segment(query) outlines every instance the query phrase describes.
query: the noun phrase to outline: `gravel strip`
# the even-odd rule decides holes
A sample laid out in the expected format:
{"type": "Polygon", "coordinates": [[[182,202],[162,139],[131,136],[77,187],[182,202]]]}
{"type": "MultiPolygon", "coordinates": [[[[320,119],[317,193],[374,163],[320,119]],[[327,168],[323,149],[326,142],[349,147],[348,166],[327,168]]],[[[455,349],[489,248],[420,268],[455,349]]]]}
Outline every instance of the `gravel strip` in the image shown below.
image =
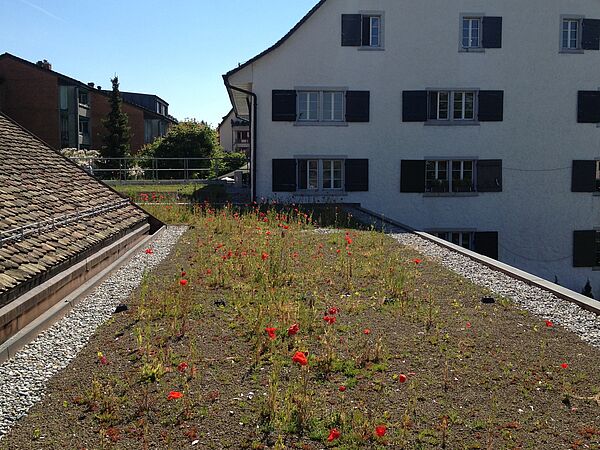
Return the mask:
{"type": "MultiPolygon", "coordinates": [[[[385,231],[402,244],[413,248],[426,256],[435,260],[444,266],[476,284],[487,288],[498,295],[511,299],[517,306],[543,319],[550,320],[577,334],[584,341],[600,349],[600,316],[538,287],[531,285],[494,270],[467,257],[398,227],[392,226],[386,223],[383,227],[385,231]]],[[[359,221],[381,228],[381,221],[360,210],[351,209],[347,211],[359,221]]]]}
{"type": "Polygon", "coordinates": [[[11,359],[0,365],[0,440],[7,433],[15,422],[26,415],[31,407],[43,397],[47,383],[51,377],[67,366],[70,362],[86,344],[97,328],[112,316],[116,305],[126,302],[132,291],[141,283],[144,273],[155,267],[170,254],[172,248],[187,228],[183,227],[168,227],[148,245],[153,249],[153,253],[147,255],[144,247],[125,265],[112,274],[62,319],[43,332],[33,341],[24,347],[11,359]]]}

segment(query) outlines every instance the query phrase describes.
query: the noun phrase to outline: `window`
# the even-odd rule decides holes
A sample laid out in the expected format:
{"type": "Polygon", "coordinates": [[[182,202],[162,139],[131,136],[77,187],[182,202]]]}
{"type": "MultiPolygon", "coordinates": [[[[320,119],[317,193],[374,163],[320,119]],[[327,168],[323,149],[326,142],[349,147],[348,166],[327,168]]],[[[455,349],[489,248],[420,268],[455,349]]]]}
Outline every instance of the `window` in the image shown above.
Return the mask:
{"type": "Polygon", "coordinates": [[[384,13],[381,11],[365,11],[358,14],[342,14],[342,29],[341,42],[342,46],[355,47],[362,49],[383,49],[384,45],[384,13]]]}
{"type": "Polygon", "coordinates": [[[89,95],[87,91],[79,91],[78,97],[79,97],[78,101],[80,105],[87,106],[89,105],[89,95]]]}
{"type": "Polygon", "coordinates": [[[381,25],[382,21],[380,15],[363,15],[362,18],[363,23],[363,27],[362,46],[369,47],[374,47],[376,48],[381,47],[381,25]]]}
{"type": "Polygon", "coordinates": [[[79,121],[79,132],[84,135],[89,135],[89,121],[88,119],[80,118],[79,121]]]}
{"type": "Polygon", "coordinates": [[[429,91],[429,120],[436,121],[475,121],[475,108],[477,92],[473,91],[429,91]]]}
{"type": "Polygon", "coordinates": [[[298,91],[298,107],[297,120],[301,122],[344,122],[344,91],[298,91]]]}
{"type": "Polygon", "coordinates": [[[303,190],[342,190],[343,182],[343,160],[339,159],[302,159],[298,161],[298,189],[303,190]]]}
{"type": "Polygon", "coordinates": [[[466,231],[442,231],[440,232],[432,232],[433,235],[450,242],[454,244],[470,250],[474,250],[474,233],[466,231]]]}
{"type": "Polygon", "coordinates": [[[567,18],[562,20],[561,39],[561,48],[564,50],[576,50],[580,49],[580,39],[581,19],[567,18]]]}
{"type": "Polygon", "coordinates": [[[474,175],[474,162],[471,160],[430,160],[425,162],[425,192],[475,192],[474,175]]]}
{"type": "Polygon", "coordinates": [[[465,49],[477,48],[481,48],[481,28],[482,21],[481,17],[463,17],[462,24],[462,47],[465,49]]]}
{"type": "Polygon", "coordinates": [[[249,143],[249,139],[250,135],[249,131],[236,131],[236,139],[235,143],[249,143]]]}

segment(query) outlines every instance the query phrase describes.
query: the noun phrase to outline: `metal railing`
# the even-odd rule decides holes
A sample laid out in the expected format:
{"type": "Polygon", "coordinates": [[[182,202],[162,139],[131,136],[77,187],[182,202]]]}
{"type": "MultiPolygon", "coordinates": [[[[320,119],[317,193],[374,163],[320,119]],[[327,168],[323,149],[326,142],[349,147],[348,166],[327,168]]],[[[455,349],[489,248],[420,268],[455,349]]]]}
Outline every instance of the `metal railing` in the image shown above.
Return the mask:
{"type": "Polygon", "coordinates": [[[225,156],[220,158],[135,158],[129,157],[121,158],[75,157],[69,158],[91,174],[98,178],[105,180],[132,181],[168,181],[184,181],[207,182],[219,180],[237,170],[248,173],[249,160],[242,161],[225,156]]]}

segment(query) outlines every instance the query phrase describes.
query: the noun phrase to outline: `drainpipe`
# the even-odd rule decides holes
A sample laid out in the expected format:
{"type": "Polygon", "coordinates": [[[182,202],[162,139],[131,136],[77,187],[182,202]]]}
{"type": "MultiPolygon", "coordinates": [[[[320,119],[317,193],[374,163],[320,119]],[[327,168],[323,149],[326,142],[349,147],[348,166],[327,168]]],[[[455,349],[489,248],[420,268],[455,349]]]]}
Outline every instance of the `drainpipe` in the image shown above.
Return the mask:
{"type": "MultiPolygon", "coordinates": [[[[251,135],[252,146],[251,157],[251,201],[256,201],[256,148],[257,140],[256,136],[257,130],[257,95],[250,91],[240,88],[231,85],[226,75],[224,75],[223,78],[227,89],[236,91],[252,97],[253,98],[252,105],[252,109],[250,109],[251,135]]],[[[235,110],[235,102],[232,101],[234,108],[235,110]]],[[[236,115],[237,117],[237,110],[236,115]]]]}

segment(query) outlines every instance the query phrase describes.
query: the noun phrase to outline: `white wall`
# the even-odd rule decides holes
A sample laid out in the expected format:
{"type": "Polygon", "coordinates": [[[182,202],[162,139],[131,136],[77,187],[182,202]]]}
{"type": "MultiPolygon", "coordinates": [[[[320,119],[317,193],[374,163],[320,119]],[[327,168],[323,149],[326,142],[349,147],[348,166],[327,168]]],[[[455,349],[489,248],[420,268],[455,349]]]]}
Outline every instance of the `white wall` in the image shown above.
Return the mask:
{"type": "Polygon", "coordinates": [[[233,152],[233,134],[232,129],[231,120],[235,118],[235,114],[233,110],[223,119],[218,129],[220,144],[223,148],[225,152],[233,152]]]}
{"type": "Polygon", "coordinates": [[[600,129],[593,124],[577,124],[577,90],[597,90],[600,86],[600,51],[587,51],[583,54],[559,54],[560,15],[573,14],[600,19],[600,3],[596,0],[433,0],[329,0],[297,32],[280,47],[231,77],[232,84],[250,83],[258,98],[257,195],[271,198],[271,160],[302,154],[342,155],[370,159],[370,192],[348,194],[343,200],[358,203],[417,228],[460,228],[499,232],[500,260],[554,281],[556,275],[561,284],[580,291],[588,277],[600,298],[600,272],[572,267],[573,231],[600,227],[600,197],[582,193],[570,193],[572,160],[600,158],[600,129]],[[503,193],[482,193],[475,197],[426,197],[421,194],[399,193],[401,159],[422,159],[427,156],[503,159],[503,193]],[[370,123],[351,123],[346,127],[299,127],[291,123],[271,122],[271,90],[310,86],[346,86],[350,89],[371,91],[370,123]],[[483,123],[479,126],[447,127],[402,122],[402,90],[457,87],[504,90],[504,121],[483,123]],[[356,13],[364,9],[385,11],[385,51],[365,51],[341,46],[341,13],[356,13]],[[503,17],[503,48],[487,50],[483,53],[463,53],[458,51],[460,13],[478,13],[503,17]]]}

